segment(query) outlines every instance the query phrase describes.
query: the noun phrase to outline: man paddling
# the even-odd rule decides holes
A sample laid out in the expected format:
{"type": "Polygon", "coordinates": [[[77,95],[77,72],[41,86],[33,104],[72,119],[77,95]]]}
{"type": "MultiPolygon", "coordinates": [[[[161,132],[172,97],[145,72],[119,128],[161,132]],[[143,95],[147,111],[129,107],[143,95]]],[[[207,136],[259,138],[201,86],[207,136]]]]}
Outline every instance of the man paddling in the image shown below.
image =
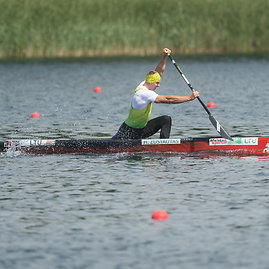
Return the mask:
{"type": "Polygon", "coordinates": [[[149,137],[156,133],[160,130],[160,138],[163,139],[169,138],[170,134],[172,121],[170,116],[165,115],[149,120],[151,113],[152,103],[163,103],[176,104],[191,101],[199,96],[199,92],[195,91],[189,96],[163,95],[159,95],[154,91],[160,86],[161,76],[162,76],[166,66],[167,55],[171,53],[171,49],[165,48],[163,50],[163,55],[159,63],[154,70],[148,72],[145,80],[139,84],[135,90],[132,100],[128,118],[124,122],[120,127],[117,133],[111,139],[140,139],[149,137]]]}

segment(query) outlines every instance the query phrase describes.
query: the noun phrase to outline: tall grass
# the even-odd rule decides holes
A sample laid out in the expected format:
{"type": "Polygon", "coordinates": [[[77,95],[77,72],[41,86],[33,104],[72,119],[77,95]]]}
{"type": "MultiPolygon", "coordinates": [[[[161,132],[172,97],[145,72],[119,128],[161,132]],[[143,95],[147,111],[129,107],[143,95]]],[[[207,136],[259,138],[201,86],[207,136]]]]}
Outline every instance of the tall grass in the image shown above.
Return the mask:
{"type": "Polygon", "coordinates": [[[169,47],[176,53],[185,54],[208,53],[269,53],[269,0],[263,0],[158,0],[7,0],[0,0],[0,57],[55,57],[133,55],[150,55],[159,54],[162,47],[169,47]]]}

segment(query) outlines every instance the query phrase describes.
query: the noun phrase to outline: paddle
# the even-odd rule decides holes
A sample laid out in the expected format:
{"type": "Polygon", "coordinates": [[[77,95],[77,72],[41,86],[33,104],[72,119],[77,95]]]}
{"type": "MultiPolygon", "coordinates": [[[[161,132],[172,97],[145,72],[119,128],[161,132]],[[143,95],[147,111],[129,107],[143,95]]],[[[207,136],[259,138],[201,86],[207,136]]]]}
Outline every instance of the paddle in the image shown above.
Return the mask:
{"type": "MultiPolygon", "coordinates": [[[[229,140],[233,140],[231,136],[228,133],[220,124],[213,116],[206,106],[205,105],[200,98],[201,97],[197,97],[197,98],[201,104],[208,114],[209,115],[209,119],[219,134],[224,138],[225,138],[229,140]]],[[[194,89],[183,73],[174,60],[170,54],[168,54],[168,56],[171,61],[174,65],[182,77],[183,79],[187,84],[191,90],[192,91],[194,91],[194,89]]]]}

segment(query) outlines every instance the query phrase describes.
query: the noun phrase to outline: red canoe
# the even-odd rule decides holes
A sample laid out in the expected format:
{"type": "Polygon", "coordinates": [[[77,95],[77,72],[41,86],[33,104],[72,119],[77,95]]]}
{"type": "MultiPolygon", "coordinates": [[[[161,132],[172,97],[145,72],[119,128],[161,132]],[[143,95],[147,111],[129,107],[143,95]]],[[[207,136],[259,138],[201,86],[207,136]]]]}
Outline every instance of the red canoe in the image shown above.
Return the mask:
{"type": "Polygon", "coordinates": [[[156,139],[122,140],[101,139],[83,140],[41,140],[37,139],[9,140],[0,142],[0,152],[17,151],[28,154],[66,154],[71,153],[75,154],[94,153],[112,153],[129,152],[133,153],[138,152],[174,153],[182,153],[205,152],[216,154],[239,155],[269,155],[269,137],[233,137],[233,141],[222,138],[212,137],[207,138],[194,138],[156,139]]]}

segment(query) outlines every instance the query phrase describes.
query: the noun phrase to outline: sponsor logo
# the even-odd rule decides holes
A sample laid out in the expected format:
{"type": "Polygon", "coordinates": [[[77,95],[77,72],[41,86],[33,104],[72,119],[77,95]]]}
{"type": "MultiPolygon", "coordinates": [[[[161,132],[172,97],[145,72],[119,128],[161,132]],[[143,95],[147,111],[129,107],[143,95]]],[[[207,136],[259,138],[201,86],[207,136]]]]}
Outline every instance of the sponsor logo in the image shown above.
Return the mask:
{"type": "Polygon", "coordinates": [[[209,145],[212,146],[229,145],[258,145],[258,137],[236,137],[232,139],[234,140],[233,141],[223,138],[213,138],[209,139],[209,145]]]}
{"type": "Polygon", "coordinates": [[[6,146],[11,147],[23,147],[38,146],[55,145],[55,140],[38,140],[32,139],[34,140],[10,140],[6,142],[6,146]]]}
{"type": "Polygon", "coordinates": [[[141,144],[144,145],[157,145],[174,144],[180,144],[181,142],[181,140],[179,139],[142,139],[141,144]]]}

